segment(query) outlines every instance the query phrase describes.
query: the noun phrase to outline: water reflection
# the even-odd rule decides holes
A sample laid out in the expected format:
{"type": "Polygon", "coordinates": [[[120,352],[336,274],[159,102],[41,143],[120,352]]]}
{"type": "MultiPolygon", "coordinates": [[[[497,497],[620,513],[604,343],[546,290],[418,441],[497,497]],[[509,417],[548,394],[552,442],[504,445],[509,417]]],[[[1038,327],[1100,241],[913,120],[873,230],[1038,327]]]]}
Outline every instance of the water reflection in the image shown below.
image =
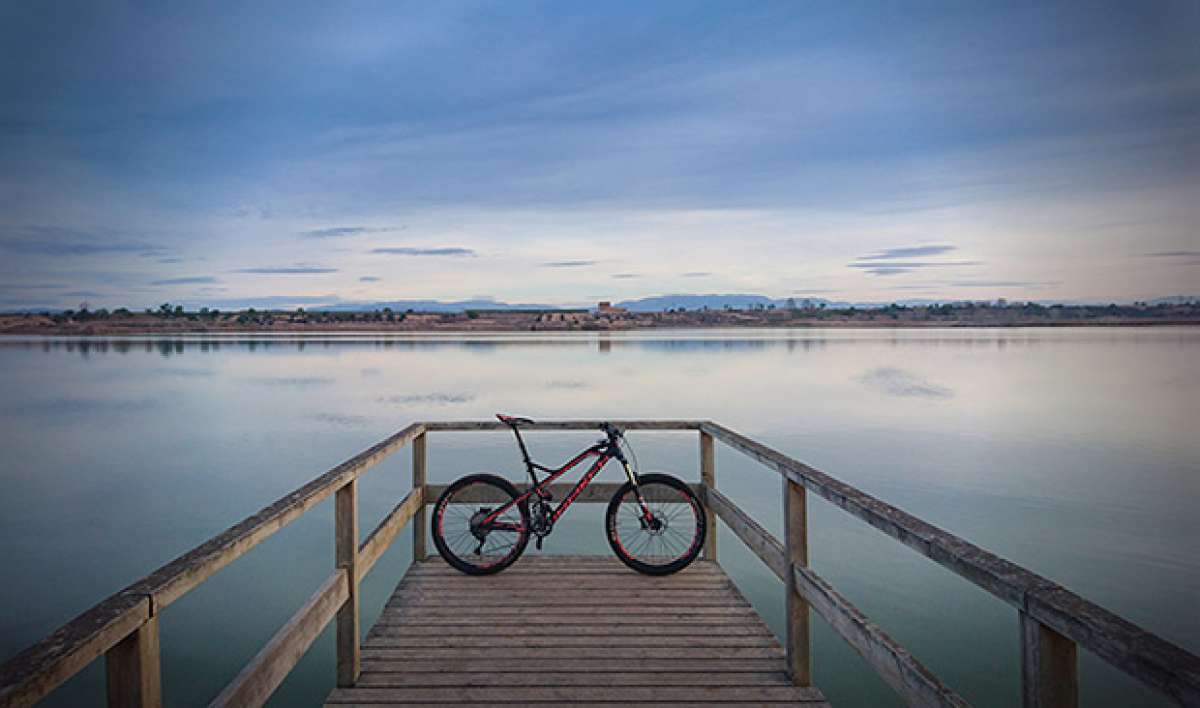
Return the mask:
{"type": "MultiPolygon", "coordinates": [[[[744,432],[1056,580],[1194,650],[1200,649],[1200,617],[1191,608],[1200,570],[1193,539],[1200,537],[1200,435],[1200,328],[1030,330],[716,330],[567,335],[274,336],[0,340],[0,566],[12,570],[0,588],[0,654],[12,654],[81,609],[416,419],[488,419],[496,410],[542,418],[712,418],[744,432]]],[[[843,593],[977,705],[1011,705],[1017,677],[995,659],[1016,651],[1012,613],[829,505],[814,502],[811,541],[814,566],[843,593]]],[[[326,575],[332,561],[331,511],[308,516],[249,561],[218,576],[191,605],[181,601],[164,618],[164,658],[173,704],[201,705],[214,695],[326,575]]],[[[519,457],[504,434],[430,434],[430,480],[440,484],[467,472],[489,470],[520,479],[519,457]]],[[[718,486],[777,533],[779,477],[723,448],[718,454],[718,486]]],[[[889,691],[862,685],[853,653],[818,635],[818,681],[837,704],[887,704],[889,691]]],[[[779,584],[730,536],[721,537],[722,561],[773,626],[779,627],[779,584]]],[[[672,437],[632,435],[644,466],[695,477],[697,450],[694,434],[672,437]]],[[[361,504],[378,521],[405,493],[407,455],[401,454],[363,480],[361,504]]],[[[312,666],[283,688],[282,704],[317,705],[328,686],[330,649],[316,647],[312,666]]],[[[552,541],[554,552],[605,551],[600,522],[581,509],[552,541]]],[[[1093,700],[1140,705],[1145,695],[1085,663],[1084,689],[1093,700]]],[[[539,459],[558,460],[590,441],[590,434],[537,433],[530,440],[539,459]]],[[[88,704],[104,691],[101,670],[96,694],[70,693],[58,705],[88,704]]],[[[379,604],[396,577],[380,576],[379,604]]]]}

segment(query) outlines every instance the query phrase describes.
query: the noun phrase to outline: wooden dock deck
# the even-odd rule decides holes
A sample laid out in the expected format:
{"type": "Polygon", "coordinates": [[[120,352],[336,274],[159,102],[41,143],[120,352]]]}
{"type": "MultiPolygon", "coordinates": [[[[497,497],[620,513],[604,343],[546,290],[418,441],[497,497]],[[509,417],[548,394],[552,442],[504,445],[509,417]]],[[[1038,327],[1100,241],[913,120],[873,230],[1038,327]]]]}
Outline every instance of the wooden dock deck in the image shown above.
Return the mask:
{"type": "Polygon", "coordinates": [[[497,575],[477,577],[463,575],[435,557],[411,566],[361,647],[362,672],[354,687],[334,689],[326,706],[444,704],[619,704],[692,705],[706,703],[827,706],[819,689],[795,687],[787,675],[786,651],[716,562],[699,560],[676,575],[661,577],[641,576],[610,556],[529,556],[497,575]]]}

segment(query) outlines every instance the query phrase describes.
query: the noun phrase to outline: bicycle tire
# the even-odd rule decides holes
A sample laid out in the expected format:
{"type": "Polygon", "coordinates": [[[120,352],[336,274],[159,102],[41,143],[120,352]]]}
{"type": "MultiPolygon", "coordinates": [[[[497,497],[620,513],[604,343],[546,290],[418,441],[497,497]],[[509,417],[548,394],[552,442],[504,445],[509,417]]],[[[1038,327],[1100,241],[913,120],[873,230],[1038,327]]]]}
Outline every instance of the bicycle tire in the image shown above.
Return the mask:
{"type": "Polygon", "coordinates": [[[461,478],[447,487],[435,504],[431,520],[433,541],[441,557],[450,565],[461,572],[472,575],[486,575],[500,572],[516,561],[524,551],[529,539],[530,518],[527,504],[523,502],[513,506],[519,517],[523,531],[517,532],[490,531],[483,540],[473,536],[464,538],[462,529],[447,527],[467,519],[466,532],[473,534],[470,525],[470,518],[484,509],[494,509],[518,498],[519,494],[515,487],[503,478],[488,474],[476,474],[461,478]],[[472,562],[469,553],[462,553],[478,540],[482,548],[487,542],[486,538],[494,533],[507,533],[514,537],[506,554],[486,562],[472,562]],[[466,491],[486,493],[489,486],[499,492],[500,501],[471,502],[466,491]],[[452,510],[451,506],[456,497],[465,498],[461,510],[452,510]],[[476,511],[470,512],[471,507],[476,507],[476,511]]]}
{"type": "Polygon", "coordinates": [[[634,525],[630,525],[627,512],[622,511],[633,505],[636,515],[641,513],[632,484],[627,482],[615,493],[606,510],[606,534],[611,548],[620,560],[635,571],[650,575],[665,575],[678,572],[693,562],[702,549],[707,531],[703,507],[693,491],[686,483],[670,475],[648,474],[640,476],[639,487],[656,517],[660,515],[666,523],[659,532],[648,529],[635,518],[634,525]],[[640,532],[653,537],[642,542],[638,540],[631,541],[630,534],[637,534],[640,525],[640,532]],[[665,553],[660,556],[652,555],[651,550],[661,550],[665,553]]]}

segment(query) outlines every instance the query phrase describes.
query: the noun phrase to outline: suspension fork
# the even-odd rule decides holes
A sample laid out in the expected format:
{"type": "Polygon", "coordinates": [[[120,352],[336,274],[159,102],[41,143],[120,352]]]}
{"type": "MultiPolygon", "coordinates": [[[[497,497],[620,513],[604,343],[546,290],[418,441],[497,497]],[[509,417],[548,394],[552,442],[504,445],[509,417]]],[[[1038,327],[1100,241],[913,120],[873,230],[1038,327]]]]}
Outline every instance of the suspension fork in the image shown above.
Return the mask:
{"type": "Polygon", "coordinates": [[[642,512],[642,518],[644,522],[649,523],[653,517],[648,505],[641,492],[638,478],[626,459],[623,457],[618,458],[623,467],[637,499],[642,512]]]}

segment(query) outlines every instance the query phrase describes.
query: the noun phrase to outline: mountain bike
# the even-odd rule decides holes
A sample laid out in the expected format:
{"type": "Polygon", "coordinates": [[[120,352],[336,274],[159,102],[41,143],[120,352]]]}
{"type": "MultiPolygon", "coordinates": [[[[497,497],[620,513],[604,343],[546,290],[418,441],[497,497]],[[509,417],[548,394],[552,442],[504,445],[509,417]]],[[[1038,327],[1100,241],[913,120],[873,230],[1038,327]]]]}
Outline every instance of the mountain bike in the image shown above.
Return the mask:
{"type": "Polygon", "coordinates": [[[539,549],[565,511],[607,463],[615,459],[623,466],[627,480],[616,492],[607,506],[605,529],[610,546],[618,558],[633,570],[652,575],[666,575],[683,569],[697,557],[706,536],[706,519],[697,496],[685,482],[666,474],[639,475],[624,452],[629,447],[621,430],[608,422],[599,426],[605,436],[557,469],[533,463],[520,432],[520,426],[535,424],[531,419],[496,414],[498,419],[512,429],[532,483],[524,492],[502,477],[489,474],[468,475],[449,485],[436,502],[431,521],[434,543],[443,559],[457,570],[474,575],[494,574],[513,564],[524,551],[532,534],[539,549]],[[557,507],[547,486],[577,465],[592,456],[596,459],[557,507]],[[548,475],[539,482],[537,470],[548,475]]]}

